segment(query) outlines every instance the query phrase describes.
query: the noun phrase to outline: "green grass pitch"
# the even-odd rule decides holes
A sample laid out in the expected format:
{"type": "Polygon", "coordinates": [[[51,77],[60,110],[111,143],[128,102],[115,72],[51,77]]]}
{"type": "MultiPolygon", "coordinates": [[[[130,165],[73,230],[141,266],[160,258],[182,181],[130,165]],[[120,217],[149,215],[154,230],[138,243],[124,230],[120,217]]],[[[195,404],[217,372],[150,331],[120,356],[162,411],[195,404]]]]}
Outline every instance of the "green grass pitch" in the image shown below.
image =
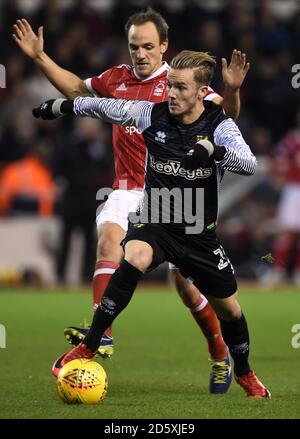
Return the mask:
{"type": "Polygon", "coordinates": [[[300,418],[300,350],[292,347],[292,326],[300,322],[300,294],[287,288],[280,291],[263,293],[257,289],[242,288],[239,299],[248,321],[251,339],[251,365],[261,379],[272,391],[272,400],[253,400],[246,397],[242,389],[234,382],[226,395],[209,395],[208,390],[209,363],[206,343],[196,325],[174,291],[168,288],[146,287],[141,286],[135,294],[128,308],[119,316],[114,326],[115,344],[115,354],[111,360],[101,361],[109,377],[109,389],[105,401],[100,406],[67,406],[56,395],[55,378],[50,374],[53,360],[70,348],[63,337],[63,330],[66,325],[79,323],[91,319],[91,296],[88,291],[0,291],[0,323],[6,326],[6,348],[0,349],[1,379],[0,406],[0,418],[64,418],[147,419],[268,418],[300,418]]]}

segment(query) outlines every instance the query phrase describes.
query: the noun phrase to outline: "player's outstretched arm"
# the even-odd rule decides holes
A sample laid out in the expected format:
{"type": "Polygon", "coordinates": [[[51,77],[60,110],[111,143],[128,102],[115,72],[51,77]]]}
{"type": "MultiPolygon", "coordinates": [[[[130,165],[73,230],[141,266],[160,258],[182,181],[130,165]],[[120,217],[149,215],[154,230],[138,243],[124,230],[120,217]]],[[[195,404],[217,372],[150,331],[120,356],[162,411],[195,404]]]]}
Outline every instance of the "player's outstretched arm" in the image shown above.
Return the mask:
{"type": "Polygon", "coordinates": [[[223,80],[225,85],[225,89],[223,98],[215,98],[213,101],[218,104],[222,105],[227,115],[234,119],[238,118],[240,111],[240,89],[248,72],[250,67],[250,63],[246,59],[246,54],[238,50],[234,49],[232,53],[230,64],[228,65],[226,58],[222,58],[222,72],[223,80]]]}
{"type": "Polygon", "coordinates": [[[208,140],[201,140],[195,144],[193,148],[188,151],[181,161],[181,166],[188,170],[194,170],[199,168],[208,166],[208,162],[209,158],[213,158],[218,164],[221,167],[225,170],[242,175],[253,175],[255,172],[257,163],[255,157],[241,135],[237,127],[231,119],[227,119],[215,130],[214,137],[215,143],[213,143],[208,140]]]}
{"type": "Polygon", "coordinates": [[[249,146],[245,141],[238,127],[232,119],[228,118],[219,123],[214,131],[214,138],[215,150],[217,153],[214,157],[220,167],[231,172],[243,175],[252,175],[256,172],[257,163],[256,159],[249,146]]]}
{"type": "Polygon", "coordinates": [[[54,99],[48,100],[42,104],[38,107],[33,109],[32,113],[35,118],[40,118],[44,120],[53,120],[68,114],[74,114],[73,105],[74,101],[61,98],[57,98],[59,99],[54,99]]]}
{"type": "Polygon", "coordinates": [[[79,95],[80,96],[89,96],[90,94],[83,80],[74,74],[58,66],[44,51],[43,26],[39,27],[37,35],[33,30],[27,19],[19,19],[13,27],[13,39],[22,51],[35,62],[51,83],[63,94],[70,99],[72,99],[79,95]]]}
{"type": "Polygon", "coordinates": [[[51,120],[69,114],[84,117],[90,117],[102,120],[109,123],[136,127],[142,132],[150,126],[152,121],[152,111],[155,106],[155,103],[144,101],[132,101],[121,99],[95,98],[88,97],[78,97],[73,100],[61,99],[54,99],[46,101],[38,107],[32,110],[33,116],[37,118],[41,118],[45,120],[51,120]]]}

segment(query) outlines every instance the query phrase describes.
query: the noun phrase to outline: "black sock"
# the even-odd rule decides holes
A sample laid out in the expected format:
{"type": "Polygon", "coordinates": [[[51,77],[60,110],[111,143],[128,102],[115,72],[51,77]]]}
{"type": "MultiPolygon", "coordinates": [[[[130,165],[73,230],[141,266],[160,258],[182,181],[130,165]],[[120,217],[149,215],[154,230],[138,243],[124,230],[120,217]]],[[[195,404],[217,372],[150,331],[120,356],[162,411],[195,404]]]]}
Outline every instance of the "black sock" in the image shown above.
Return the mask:
{"type": "Polygon", "coordinates": [[[91,328],[83,341],[86,346],[93,351],[96,351],[100,345],[101,338],[105,330],[109,327],[120,312],[127,306],[130,301],[137,284],[143,273],[125,260],[123,260],[119,267],[112,276],[103,296],[95,312],[91,328]]]}
{"type": "Polygon", "coordinates": [[[248,362],[249,350],[249,334],[246,319],[242,313],[240,319],[232,321],[225,321],[220,319],[221,326],[223,338],[229,349],[231,355],[234,361],[234,372],[236,376],[241,376],[246,374],[250,371],[250,367],[248,362]]]}

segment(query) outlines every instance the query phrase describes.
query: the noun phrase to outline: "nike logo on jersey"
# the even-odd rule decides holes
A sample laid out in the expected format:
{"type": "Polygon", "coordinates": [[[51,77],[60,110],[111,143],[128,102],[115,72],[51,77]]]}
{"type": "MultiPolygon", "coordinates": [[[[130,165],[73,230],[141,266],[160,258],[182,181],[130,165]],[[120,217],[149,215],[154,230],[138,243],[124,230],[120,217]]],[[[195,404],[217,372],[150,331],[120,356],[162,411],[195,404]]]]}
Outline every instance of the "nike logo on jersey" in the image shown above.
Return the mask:
{"type": "Polygon", "coordinates": [[[116,89],[116,91],[126,91],[127,89],[126,85],[124,84],[126,83],[123,83],[119,85],[116,89]]]}

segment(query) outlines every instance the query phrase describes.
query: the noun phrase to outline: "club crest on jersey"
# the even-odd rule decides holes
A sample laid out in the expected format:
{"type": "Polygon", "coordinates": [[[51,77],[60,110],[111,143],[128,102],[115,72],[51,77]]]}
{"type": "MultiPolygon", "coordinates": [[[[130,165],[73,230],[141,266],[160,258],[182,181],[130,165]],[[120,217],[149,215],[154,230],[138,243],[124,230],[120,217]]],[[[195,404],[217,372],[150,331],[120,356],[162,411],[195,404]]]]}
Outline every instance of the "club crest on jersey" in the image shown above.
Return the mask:
{"type": "Polygon", "coordinates": [[[160,81],[155,87],[154,92],[153,91],[154,96],[156,96],[161,97],[164,92],[165,88],[165,83],[164,81],[160,81]]]}
{"type": "Polygon", "coordinates": [[[157,131],[159,132],[156,132],[155,140],[161,143],[164,143],[165,145],[166,140],[166,136],[165,132],[161,131],[157,131]]]}
{"type": "Polygon", "coordinates": [[[209,140],[208,136],[206,135],[196,135],[196,143],[200,142],[202,140],[209,140]]]}
{"type": "Polygon", "coordinates": [[[119,85],[116,89],[116,91],[126,91],[127,89],[126,85],[124,84],[126,83],[123,83],[119,85]]]}

